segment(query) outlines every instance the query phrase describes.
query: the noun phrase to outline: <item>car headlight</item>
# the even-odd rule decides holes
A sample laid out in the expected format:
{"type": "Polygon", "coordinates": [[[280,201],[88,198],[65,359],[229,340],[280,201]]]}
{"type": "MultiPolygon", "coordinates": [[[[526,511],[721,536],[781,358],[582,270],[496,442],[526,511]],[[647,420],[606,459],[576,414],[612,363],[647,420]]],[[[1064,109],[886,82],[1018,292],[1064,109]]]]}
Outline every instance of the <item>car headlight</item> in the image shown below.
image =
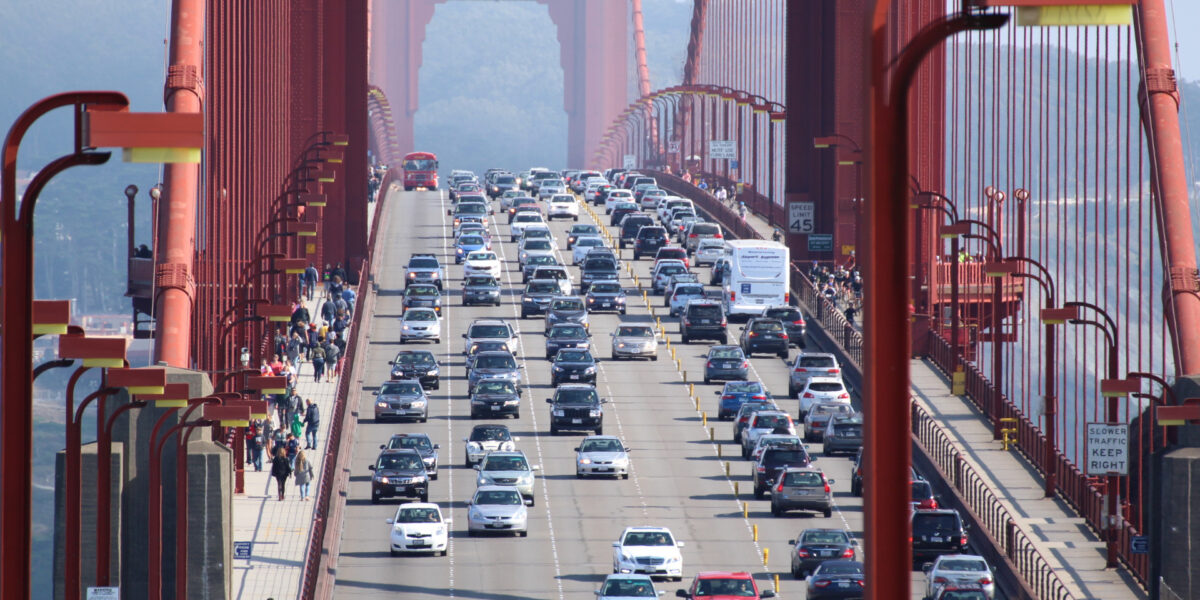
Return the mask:
{"type": "Polygon", "coordinates": [[[624,342],[619,342],[617,345],[617,347],[622,349],[626,348],[627,344],[624,342]]]}
{"type": "Polygon", "coordinates": [[[563,417],[566,415],[565,414],[564,410],[560,409],[555,409],[553,412],[553,416],[556,417],[563,417]]]}
{"type": "Polygon", "coordinates": [[[434,367],[426,372],[427,377],[428,376],[434,376],[439,375],[440,371],[439,367],[434,367]]]}
{"type": "Polygon", "coordinates": [[[622,304],[626,302],[626,297],[622,296],[619,296],[615,298],[615,302],[622,304]]]}
{"type": "Polygon", "coordinates": [[[416,408],[424,407],[426,404],[426,400],[419,400],[411,402],[411,407],[416,408]]]}
{"type": "Polygon", "coordinates": [[[527,484],[532,483],[533,479],[533,474],[527,474],[519,477],[519,483],[523,484],[527,484]]]}
{"type": "Polygon", "coordinates": [[[516,399],[512,400],[506,400],[503,405],[509,406],[513,406],[519,404],[519,399],[516,399]]]}
{"type": "Polygon", "coordinates": [[[479,520],[483,518],[482,514],[476,507],[472,507],[469,512],[469,518],[473,520],[479,520]]]}
{"type": "Polygon", "coordinates": [[[456,248],[456,253],[459,254],[463,254],[464,252],[464,248],[460,247],[456,248]]]}
{"type": "Polygon", "coordinates": [[[557,372],[561,372],[564,368],[558,365],[555,365],[552,367],[552,371],[557,372]]]}
{"type": "Polygon", "coordinates": [[[671,564],[678,563],[682,560],[678,557],[668,557],[665,562],[671,564]]]}
{"type": "Polygon", "coordinates": [[[383,484],[388,484],[389,482],[389,478],[385,476],[381,476],[383,477],[380,477],[379,482],[383,484]]]}
{"type": "Polygon", "coordinates": [[[591,459],[587,458],[582,458],[579,460],[579,464],[586,465],[588,465],[592,463],[591,459]]]}
{"type": "Polygon", "coordinates": [[[486,476],[480,475],[477,480],[477,485],[479,486],[488,485],[492,482],[486,476]]]}
{"type": "Polygon", "coordinates": [[[515,444],[511,441],[506,441],[499,446],[502,451],[511,451],[515,449],[515,444]]]}
{"type": "Polygon", "coordinates": [[[587,298],[587,302],[590,304],[595,302],[595,298],[590,296],[587,298]]]}
{"type": "Polygon", "coordinates": [[[406,324],[403,327],[404,330],[406,330],[410,329],[410,326],[406,324]]]}
{"type": "Polygon", "coordinates": [[[409,272],[408,275],[409,278],[414,278],[416,277],[416,273],[414,272],[409,272]]]}
{"type": "Polygon", "coordinates": [[[589,375],[591,374],[595,374],[596,372],[596,367],[592,366],[591,367],[587,367],[584,372],[584,373],[589,375]]]}
{"type": "Polygon", "coordinates": [[[589,416],[592,417],[600,417],[602,414],[600,409],[591,409],[589,412],[589,416]]]}
{"type": "Polygon", "coordinates": [[[388,406],[389,405],[385,402],[378,402],[376,406],[380,408],[387,408],[388,406]]]}
{"type": "Polygon", "coordinates": [[[440,278],[440,274],[435,272],[436,273],[432,273],[431,276],[432,278],[436,279],[440,278]]]}
{"type": "Polygon", "coordinates": [[[478,450],[481,448],[481,444],[478,442],[468,442],[467,445],[468,450],[478,450]]]}

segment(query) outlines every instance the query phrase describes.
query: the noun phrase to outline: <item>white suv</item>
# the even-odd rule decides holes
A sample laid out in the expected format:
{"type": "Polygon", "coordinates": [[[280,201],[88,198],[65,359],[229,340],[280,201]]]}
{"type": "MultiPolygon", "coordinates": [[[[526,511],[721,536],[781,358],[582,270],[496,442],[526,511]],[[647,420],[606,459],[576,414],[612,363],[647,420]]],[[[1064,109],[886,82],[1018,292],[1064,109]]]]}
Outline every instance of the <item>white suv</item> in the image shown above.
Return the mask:
{"type": "Polygon", "coordinates": [[[576,221],[579,219],[579,207],[573,195],[567,194],[556,194],[551,197],[546,219],[548,221],[558,217],[569,217],[576,221]]]}
{"type": "Polygon", "coordinates": [[[465,339],[463,354],[467,354],[474,343],[485,340],[505,342],[509,350],[515,355],[519,345],[520,339],[512,325],[505,321],[494,319],[477,319],[471,323],[466,333],[461,336],[465,339]]]}
{"type": "Polygon", "coordinates": [[[669,529],[661,527],[638,526],[625,528],[618,541],[612,542],[613,552],[613,573],[639,573],[655,576],[669,577],[677,581],[682,581],[682,558],[679,549],[685,545],[675,540],[669,529]]]}

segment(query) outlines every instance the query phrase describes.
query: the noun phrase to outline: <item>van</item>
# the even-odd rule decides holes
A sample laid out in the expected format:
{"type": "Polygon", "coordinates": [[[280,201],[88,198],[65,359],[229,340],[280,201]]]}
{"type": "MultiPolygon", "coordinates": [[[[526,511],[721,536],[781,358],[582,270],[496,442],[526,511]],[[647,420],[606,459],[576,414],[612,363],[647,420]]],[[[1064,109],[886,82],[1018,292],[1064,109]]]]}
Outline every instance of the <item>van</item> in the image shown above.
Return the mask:
{"type": "Polygon", "coordinates": [[[790,304],[790,257],[788,248],[779,242],[759,240],[731,240],[726,242],[726,254],[729,259],[729,269],[722,283],[724,295],[723,299],[726,315],[759,316],[769,307],[790,304]]]}

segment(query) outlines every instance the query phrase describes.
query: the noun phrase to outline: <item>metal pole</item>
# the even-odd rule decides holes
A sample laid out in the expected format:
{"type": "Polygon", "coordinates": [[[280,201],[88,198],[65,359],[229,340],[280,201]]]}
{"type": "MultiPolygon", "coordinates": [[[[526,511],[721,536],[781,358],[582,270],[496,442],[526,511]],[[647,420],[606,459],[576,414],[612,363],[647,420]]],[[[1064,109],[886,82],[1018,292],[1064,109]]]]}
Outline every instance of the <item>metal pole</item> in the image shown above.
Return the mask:
{"type": "MultiPolygon", "coordinates": [[[[1046,441],[1043,458],[1045,472],[1044,485],[1044,497],[1049,498],[1055,496],[1057,484],[1057,456],[1056,425],[1057,403],[1055,379],[1056,379],[1056,340],[1055,325],[1047,323],[1045,329],[1046,356],[1044,369],[1045,373],[1044,405],[1046,441]]],[[[1048,308],[1053,308],[1055,301],[1052,294],[1047,301],[1048,308]]]]}
{"type": "Polygon", "coordinates": [[[106,419],[98,419],[97,424],[97,482],[97,487],[96,560],[96,585],[102,587],[109,586],[111,535],[110,519],[111,511],[111,431],[117,416],[132,409],[145,407],[145,402],[134,401],[118,408],[106,419]]]}
{"type": "Polygon", "coordinates": [[[66,438],[65,463],[64,554],[64,572],[65,586],[64,597],[68,600],[77,600],[80,596],[80,568],[81,488],[80,476],[81,470],[80,442],[81,434],[79,424],[75,422],[75,388],[79,380],[91,368],[87,367],[79,367],[73,372],[68,381],[65,400],[66,438]]]}
{"type": "Polygon", "coordinates": [[[951,297],[951,344],[952,350],[950,360],[951,373],[956,373],[959,366],[961,335],[959,314],[960,310],[960,267],[959,263],[960,237],[956,235],[951,239],[951,264],[950,275],[951,297]]]}

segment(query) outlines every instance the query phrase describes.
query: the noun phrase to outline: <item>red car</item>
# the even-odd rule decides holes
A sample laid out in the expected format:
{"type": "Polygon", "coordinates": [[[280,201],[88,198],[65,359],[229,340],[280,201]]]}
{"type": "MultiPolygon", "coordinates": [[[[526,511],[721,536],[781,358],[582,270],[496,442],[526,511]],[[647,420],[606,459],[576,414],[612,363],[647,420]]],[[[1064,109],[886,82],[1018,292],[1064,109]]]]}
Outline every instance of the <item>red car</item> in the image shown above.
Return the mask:
{"type": "Polygon", "coordinates": [[[680,247],[668,246],[659,249],[655,257],[655,263],[663,259],[676,259],[681,260],[684,264],[684,266],[690,269],[690,262],[685,248],[680,247]]]}
{"type": "Polygon", "coordinates": [[[697,575],[689,588],[677,590],[676,596],[681,598],[694,599],[727,600],[750,598],[773,598],[776,593],[772,590],[759,590],[752,576],[746,572],[715,572],[702,572],[697,575]]]}

